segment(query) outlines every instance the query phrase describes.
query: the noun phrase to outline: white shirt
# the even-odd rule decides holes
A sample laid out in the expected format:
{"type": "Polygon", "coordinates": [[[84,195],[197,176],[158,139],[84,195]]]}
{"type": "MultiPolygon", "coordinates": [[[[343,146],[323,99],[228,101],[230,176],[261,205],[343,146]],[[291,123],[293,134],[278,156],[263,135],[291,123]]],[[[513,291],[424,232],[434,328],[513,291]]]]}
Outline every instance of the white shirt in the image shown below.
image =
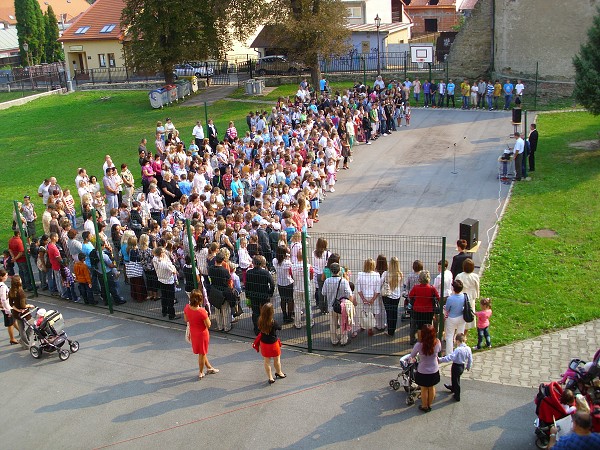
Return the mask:
{"type": "Polygon", "coordinates": [[[514,149],[515,154],[522,154],[524,151],[524,140],[520,137],[516,140],[515,144],[514,149]]]}
{"type": "MultiPolygon", "coordinates": [[[[453,292],[452,289],[452,272],[446,269],[444,272],[444,291],[442,296],[445,297],[451,296],[453,292]]],[[[434,281],[434,286],[438,292],[440,292],[441,284],[441,274],[438,274],[434,281]]]]}
{"type": "Polygon", "coordinates": [[[357,277],[356,288],[356,292],[362,292],[363,296],[366,300],[370,300],[373,295],[380,292],[380,274],[374,271],[366,273],[364,272],[359,272],[357,277]]]}
{"type": "Polygon", "coordinates": [[[517,95],[522,95],[522,93],[524,89],[524,85],[521,83],[520,83],[516,85],[515,88],[517,95]]]}
{"type": "Polygon", "coordinates": [[[291,266],[292,268],[291,260],[288,258],[284,259],[280,265],[275,257],[273,260],[273,266],[275,267],[277,278],[276,282],[278,286],[288,286],[294,282],[294,280],[291,275],[291,266]]]}
{"type": "Polygon", "coordinates": [[[197,139],[204,139],[204,133],[203,128],[201,125],[197,125],[193,127],[192,135],[197,139]]]}

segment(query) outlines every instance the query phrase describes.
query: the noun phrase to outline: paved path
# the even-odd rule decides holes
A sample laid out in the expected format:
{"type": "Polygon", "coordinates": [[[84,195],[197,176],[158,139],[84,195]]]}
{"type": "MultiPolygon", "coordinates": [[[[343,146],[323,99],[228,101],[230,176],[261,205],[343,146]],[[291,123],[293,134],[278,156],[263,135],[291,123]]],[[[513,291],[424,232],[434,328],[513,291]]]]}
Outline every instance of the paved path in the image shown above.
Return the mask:
{"type": "MultiPolygon", "coordinates": [[[[512,386],[529,387],[538,387],[540,383],[553,380],[558,381],[562,373],[566,370],[571,359],[579,358],[589,362],[600,347],[600,319],[576,326],[495,349],[475,352],[474,357],[474,365],[472,371],[464,373],[463,379],[489,382],[512,386]]],[[[450,377],[450,365],[446,365],[443,372],[446,376],[450,377]]]]}

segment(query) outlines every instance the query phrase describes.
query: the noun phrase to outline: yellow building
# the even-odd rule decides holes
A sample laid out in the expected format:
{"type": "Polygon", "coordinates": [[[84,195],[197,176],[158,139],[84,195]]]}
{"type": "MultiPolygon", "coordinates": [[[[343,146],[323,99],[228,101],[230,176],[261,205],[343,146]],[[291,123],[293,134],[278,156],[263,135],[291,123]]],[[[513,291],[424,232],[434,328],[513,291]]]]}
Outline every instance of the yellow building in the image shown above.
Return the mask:
{"type": "Polygon", "coordinates": [[[120,25],[121,12],[125,5],[124,0],[97,0],[91,7],[75,20],[71,26],[62,36],[59,40],[64,46],[66,63],[72,77],[85,77],[89,69],[113,69],[125,67],[122,44],[123,34],[120,25]]]}

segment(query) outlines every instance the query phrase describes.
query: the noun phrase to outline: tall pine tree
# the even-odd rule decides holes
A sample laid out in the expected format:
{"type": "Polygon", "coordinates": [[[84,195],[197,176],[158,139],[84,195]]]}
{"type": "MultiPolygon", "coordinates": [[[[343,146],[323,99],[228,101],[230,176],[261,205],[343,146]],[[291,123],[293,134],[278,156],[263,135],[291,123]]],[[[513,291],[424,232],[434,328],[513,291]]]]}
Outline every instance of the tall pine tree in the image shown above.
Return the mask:
{"type": "Polygon", "coordinates": [[[15,13],[17,24],[16,26],[18,35],[21,60],[23,65],[38,64],[44,59],[45,23],[42,11],[37,0],[15,0],[15,13]],[[28,50],[26,53],[23,47],[26,42],[28,46],[28,50]]]}
{"type": "Polygon", "coordinates": [[[588,32],[588,40],[586,44],[581,45],[580,53],[574,57],[573,62],[576,71],[574,95],[578,102],[579,102],[594,115],[600,115],[600,92],[597,88],[600,84],[600,7],[588,32]]]}
{"type": "Polygon", "coordinates": [[[44,15],[45,25],[45,61],[49,63],[64,61],[64,54],[60,42],[58,42],[59,34],[58,22],[51,5],[49,5],[46,14],[44,15]]]}

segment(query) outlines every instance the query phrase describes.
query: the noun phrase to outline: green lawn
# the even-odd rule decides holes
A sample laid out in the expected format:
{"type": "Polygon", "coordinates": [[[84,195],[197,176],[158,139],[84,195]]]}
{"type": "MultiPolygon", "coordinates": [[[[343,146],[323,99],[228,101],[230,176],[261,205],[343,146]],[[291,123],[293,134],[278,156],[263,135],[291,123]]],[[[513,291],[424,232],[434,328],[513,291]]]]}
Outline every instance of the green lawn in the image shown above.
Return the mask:
{"type": "MultiPolygon", "coordinates": [[[[128,164],[139,184],[140,180],[137,148],[141,137],[147,137],[150,149],[153,145],[156,122],[170,116],[186,143],[190,139],[192,129],[197,119],[204,121],[204,106],[188,107],[185,103],[160,110],[151,109],[146,91],[90,91],[61,96],[48,96],[21,106],[0,111],[0,120],[4,130],[4,143],[0,151],[3,162],[0,166],[0,216],[4,218],[0,223],[0,248],[5,248],[11,232],[13,200],[21,200],[26,193],[32,196],[39,217],[43,211],[41,200],[37,196],[37,189],[45,177],[56,176],[60,185],[71,189],[75,199],[74,182],[78,167],[85,167],[89,173],[100,178],[105,155],[110,154],[118,167],[123,162],[128,164]]],[[[246,130],[247,104],[221,101],[209,107],[209,117],[213,117],[221,136],[227,127],[228,120],[235,120],[240,130],[246,130]]],[[[270,103],[255,106],[263,108],[271,107],[270,103]]]]}
{"type": "Polygon", "coordinates": [[[4,91],[0,92],[0,103],[5,102],[12,100],[21,98],[40,93],[41,92],[28,90],[24,91],[16,91],[14,90],[10,92],[4,91]]]}
{"type": "Polygon", "coordinates": [[[595,282],[600,255],[600,149],[590,150],[570,147],[569,143],[597,139],[600,128],[600,119],[587,113],[558,113],[540,115],[537,122],[540,136],[535,169],[532,182],[520,182],[515,187],[492,252],[489,269],[485,272],[482,282],[482,295],[493,298],[493,314],[490,328],[494,345],[504,344],[594,319],[600,318],[600,286],[595,282]],[[539,238],[533,234],[537,229],[551,229],[559,233],[553,238],[539,238]]]}

